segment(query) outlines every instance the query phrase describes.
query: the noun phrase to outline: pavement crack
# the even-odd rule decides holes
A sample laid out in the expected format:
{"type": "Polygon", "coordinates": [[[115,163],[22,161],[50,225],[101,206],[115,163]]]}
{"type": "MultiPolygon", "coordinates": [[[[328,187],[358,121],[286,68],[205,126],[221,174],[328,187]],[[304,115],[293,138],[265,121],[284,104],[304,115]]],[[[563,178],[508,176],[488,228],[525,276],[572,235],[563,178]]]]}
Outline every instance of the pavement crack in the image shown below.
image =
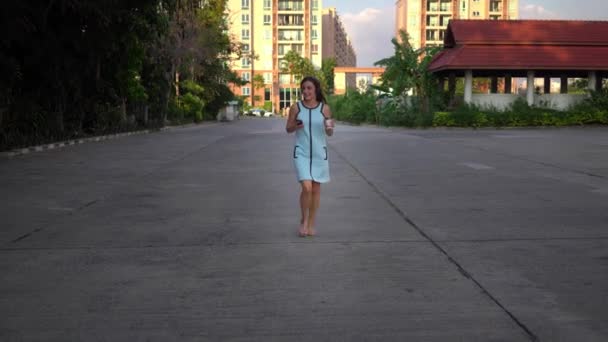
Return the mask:
{"type": "Polygon", "coordinates": [[[40,227],[42,228],[38,228],[17,238],[11,241],[12,243],[16,243],[27,238],[37,232],[41,231],[44,227],[40,227]]]}
{"type": "Polygon", "coordinates": [[[518,318],[509,310],[493,295],[454,258],[436,241],[414,222],[381,190],[372,182],[349,160],[334,147],[330,145],[330,149],[348,165],[370,186],[372,190],[382,198],[389,206],[393,208],[400,217],[417,231],[424,239],[428,241],[441,253],[446,257],[449,262],[453,264],[462,275],[473,282],[480,290],[506,314],[510,317],[513,322],[522,329],[531,341],[539,341],[539,338],[518,318]]]}

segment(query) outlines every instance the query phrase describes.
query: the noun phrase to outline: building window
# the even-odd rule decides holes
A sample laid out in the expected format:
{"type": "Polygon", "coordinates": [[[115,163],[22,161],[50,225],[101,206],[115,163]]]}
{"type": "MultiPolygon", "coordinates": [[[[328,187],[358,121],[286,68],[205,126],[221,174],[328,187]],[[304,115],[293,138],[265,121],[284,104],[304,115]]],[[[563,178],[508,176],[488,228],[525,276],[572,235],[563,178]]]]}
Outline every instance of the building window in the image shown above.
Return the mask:
{"type": "Polygon", "coordinates": [[[318,0],[312,0],[312,9],[314,10],[318,10],[319,4],[318,0]]]}
{"type": "Polygon", "coordinates": [[[473,11],[473,16],[480,16],[480,12],[478,11],[473,11]]]}
{"type": "Polygon", "coordinates": [[[248,44],[244,44],[240,45],[242,46],[242,51],[245,52],[249,52],[250,48],[250,45],[248,44]]]}
{"type": "Polygon", "coordinates": [[[313,29],[311,34],[311,38],[314,39],[318,39],[318,33],[316,29],[313,29]]]}
{"type": "Polygon", "coordinates": [[[249,14],[242,14],[242,19],[241,23],[244,24],[249,24],[249,14]]]}
{"type": "Polygon", "coordinates": [[[312,44],[312,46],[311,53],[314,54],[318,54],[318,45],[316,44],[312,44]]]}
{"type": "Polygon", "coordinates": [[[242,76],[242,80],[246,81],[250,81],[250,72],[244,72],[240,75],[242,76]]]}
{"type": "Polygon", "coordinates": [[[267,84],[271,84],[272,82],[272,73],[268,72],[264,73],[264,83],[267,84]]]}
{"type": "Polygon", "coordinates": [[[498,12],[502,11],[501,3],[498,1],[492,1],[490,4],[490,11],[493,12],[498,12]]]}
{"type": "Polygon", "coordinates": [[[241,0],[242,5],[242,9],[248,9],[249,7],[249,0],[241,0]]]}
{"type": "Polygon", "coordinates": [[[242,29],[242,40],[249,40],[249,33],[250,33],[249,29],[242,29]]]}
{"type": "Polygon", "coordinates": [[[271,101],[271,89],[269,88],[265,88],[264,93],[264,101],[271,101]]]}
{"type": "Polygon", "coordinates": [[[264,9],[266,10],[270,10],[271,8],[272,0],[264,0],[264,9]]]}
{"type": "Polygon", "coordinates": [[[272,31],[270,30],[265,30],[264,33],[264,39],[267,40],[271,40],[272,38],[272,31]]]}
{"type": "Polygon", "coordinates": [[[250,94],[250,88],[248,87],[242,87],[242,95],[245,96],[249,96],[250,94]]]}
{"type": "Polygon", "coordinates": [[[270,25],[271,23],[271,15],[266,15],[265,13],[264,18],[264,25],[270,25]]]}
{"type": "Polygon", "coordinates": [[[280,88],[279,91],[279,108],[281,109],[290,107],[293,103],[297,102],[300,98],[300,89],[298,88],[280,88]]]}
{"type": "Polygon", "coordinates": [[[280,76],[280,80],[279,80],[281,84],[289,84],[291,81],[291,76],[288,74],[281,74],[280,76]]]}
{"type": "Polygon", "coordinates": [[[241,59],[241,65],[243,68],[250,67],[250,59],[246,57],[241,59]]]}
{"type": "Polygon", "coordinates": [[[318,19],[317,15],[313,15],[312,18],[312,25],[317,25],[318,23],[318,19]]]}

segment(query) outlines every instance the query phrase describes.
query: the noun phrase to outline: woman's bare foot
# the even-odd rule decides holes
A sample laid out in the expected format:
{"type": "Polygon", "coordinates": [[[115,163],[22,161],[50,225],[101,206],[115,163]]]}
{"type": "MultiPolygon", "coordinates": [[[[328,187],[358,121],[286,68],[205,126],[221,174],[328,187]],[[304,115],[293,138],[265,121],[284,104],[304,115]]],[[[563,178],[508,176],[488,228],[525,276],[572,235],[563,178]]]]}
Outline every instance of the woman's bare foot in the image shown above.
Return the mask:
{"type": "Polygon", "coordinates": [[[309,231],[307,228],[307,224],[306,222],[302,222],[298,230],[298,235],[301,237],[306,237],[308,234],[309,236],[309,231]]]}
{"type": "Polygon", "coordinates": [[[316,232],[314,228],[310,227],[308,229],[308,236],[315,236],[316,234],[316,232]]]}

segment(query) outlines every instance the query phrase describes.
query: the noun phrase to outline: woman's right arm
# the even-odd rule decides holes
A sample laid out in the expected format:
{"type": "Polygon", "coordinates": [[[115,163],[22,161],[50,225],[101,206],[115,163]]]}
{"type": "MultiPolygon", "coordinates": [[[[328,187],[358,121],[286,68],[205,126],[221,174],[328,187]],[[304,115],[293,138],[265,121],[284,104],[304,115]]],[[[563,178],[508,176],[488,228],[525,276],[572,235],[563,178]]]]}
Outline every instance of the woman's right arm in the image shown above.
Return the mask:
{"type": "Polygon", "coordinates": [[[298,110],[297,105],[293,105],[290,107],[289,114],[287,119],[286,128],[287,133],[291,133],[297,130],[297,124],[296,119],[297,121],[298,110]]]}

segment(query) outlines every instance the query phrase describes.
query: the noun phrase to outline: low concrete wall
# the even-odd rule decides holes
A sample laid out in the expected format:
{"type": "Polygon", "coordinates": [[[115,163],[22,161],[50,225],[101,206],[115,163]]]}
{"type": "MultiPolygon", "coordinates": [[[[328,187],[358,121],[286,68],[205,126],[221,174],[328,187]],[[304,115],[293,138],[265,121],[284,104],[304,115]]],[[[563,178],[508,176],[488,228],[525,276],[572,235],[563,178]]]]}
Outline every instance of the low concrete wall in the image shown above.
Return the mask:
{"type": "MultiPolygon", "coordinates": [[[[540,95],[534,94],[534,105],[538,107],[542,107],[560,110],[567,110],[569,107],[582,101],[589,96],[585,94],[542,94],[540,95]]],[[[520,98],[526,101],[526,97],[515,94],[472,94],[472,103],[483,108],[495,108],[501,110],[509,109],[510,104],[520,98]]]]}
{"type": "MultiPolygon", "coordinates": [[[[518,98],[520,98],[520,96],[516,94],[472,94],[472,103],[480,107],[485,108],[495,108],[500,110],[504,110],[509,108],[510,104],[514,102],[518,98]]],[[[525,96],[523,99],[525,100],[525,96]]]]}
{"type": "Polygon", "coordinates": [[[535,95],[534,104],[535,106],[548,108],[560,110],[566,110],[571,106],[583,101],[585,99],[589,96],[585,94],[542,94],[540,95],[535,95]]]}

